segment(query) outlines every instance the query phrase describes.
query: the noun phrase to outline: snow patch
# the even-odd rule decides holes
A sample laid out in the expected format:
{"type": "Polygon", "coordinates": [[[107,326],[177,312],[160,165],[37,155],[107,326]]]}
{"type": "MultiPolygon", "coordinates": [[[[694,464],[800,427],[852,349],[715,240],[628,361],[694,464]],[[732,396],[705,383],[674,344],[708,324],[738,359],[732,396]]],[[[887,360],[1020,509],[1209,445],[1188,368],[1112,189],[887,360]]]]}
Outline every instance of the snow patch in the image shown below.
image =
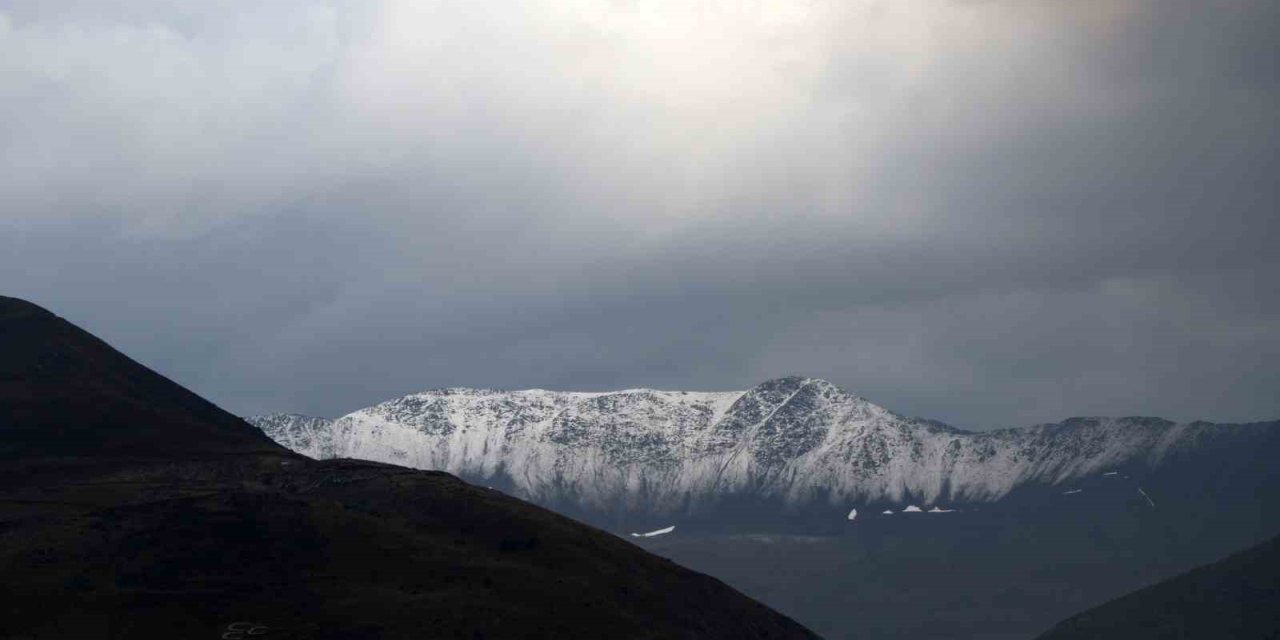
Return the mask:
{"type": "Polygon", "coordinates": [[[1138,487],[1138,492],[1145,498],[1152,508],[1155,508],[1155,504],[1148,494],[1140,487],[1138,487]]]}
{"type": "Polygon", "coordinates": [[[857,516],[857,510],[858,509],[854,508],[849,513],[847,517],[848,520],[851,521],[855,520],[857,516]]]}
{"type": "Polygon", "coordinates": [[[884,515],[890,515],[894,514],[894,511],[892,510],[886,510],[881,513],[884,515]]]}
{"type": "Polygon", "coordinates": [[[1077,494],[1082,492],[1082,489],[1073,489],[1075,490],[1070,490],[1063,492],[1063,495],[1070,495],[1077,494]]]}
{"type": "Polygon", "coordinates": [[[631,533],[631,537],[642,537],[646,538],[650,537],[654,537],[671,533],[675,530],[675,525],[645,533],[631,533]]]}
{"type": "Polygon", "coordinates": [[[922,509],[915,505],[910,505],[901,511],[904,513],[921,513],[922,509]]]}
{"type": "Polygon", "coordinates": [[[929,513],[950,513],[956,511],[953,509],[943,509],[937,506],[935,506],[927,512],[929,513]]]}
{"type": "Polygon", "coordinates": [[[1107,472],[1103,474],[1101,474],[1105,477],[1118,475],[1119,472],[1111,471],[1113,472],[1107,472]]]}

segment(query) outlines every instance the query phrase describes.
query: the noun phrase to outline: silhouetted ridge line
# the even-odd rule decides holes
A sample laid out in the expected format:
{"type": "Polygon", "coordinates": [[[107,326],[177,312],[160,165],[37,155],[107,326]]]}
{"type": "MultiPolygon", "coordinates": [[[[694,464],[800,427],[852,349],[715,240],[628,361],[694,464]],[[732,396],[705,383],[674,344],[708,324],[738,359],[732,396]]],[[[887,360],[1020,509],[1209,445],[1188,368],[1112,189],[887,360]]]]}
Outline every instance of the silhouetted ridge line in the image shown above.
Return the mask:
{"type": "Polygon", "coordinates": [[[249,424],[131,359],[73,324],[38,306],[14,298],[0,297],[0,410],[0,457],[66,457],[71,456],[168,457],[180,454],[210,455],[243,452],[285,452],[249,424]]]}
{"type": "Polygon", "coordinates": [[[1136,640],[1175,638],[1214,640],[1221,638],[1280,638],[1280,536],[1263,543],[1090,609],[1063,621],[1041,636],[1039,640],[1080,640],[1100,638],[1125,638],[1136,640]]]}
{"type": "Polygon", "coordinates": [[[652,555],[617,537],[489,489],[472,486],[448,474],[353,460],[313,461],[272,444],[261,432],[127,357],[55,315],[22,301],[0,300],[0,574],[0,639],[61,640],[68,638],[218,638],[254,634],[298,640],[365,638],[641,638],[806,639],[816,637],[801,626],[719,582],[652,555]]]}

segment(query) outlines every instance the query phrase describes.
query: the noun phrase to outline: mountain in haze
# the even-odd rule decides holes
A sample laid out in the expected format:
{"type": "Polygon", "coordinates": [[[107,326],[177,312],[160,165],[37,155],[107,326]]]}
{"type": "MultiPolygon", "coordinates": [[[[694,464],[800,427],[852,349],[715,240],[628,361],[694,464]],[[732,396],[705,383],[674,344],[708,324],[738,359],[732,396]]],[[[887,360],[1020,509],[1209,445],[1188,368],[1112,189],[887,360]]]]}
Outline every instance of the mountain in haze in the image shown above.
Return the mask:
{"type": "Polygon", "coordinates": [[[24,301],[0,298],[0,638],[400,638],[447,637],[814,638],[805,628],[717,581],[647,553],[624,540],[491,490],[472,486],[446,474],[353,460],[310,460],[275,444],[260,431],[119,353],[61,318],[24,301]]]}
{"type": "Polygon", "coordinates": [[[1246,451],[1258,443],[1275,449],[1276,424],[1228,425],[1197,422],[1180,424],[1157,418],[1073,418],[1061,423],[977,433],[962,431],[937,422],[901,416],[823,380],[787,376],[738,392],[690,392],[641,389],[603,393],[445,389],[407,395],[332,420],[284,414],[248,418],[281,445],[313,458],[349,457],[447,471],[598,523],[621,526],[655,526],[670,520],[724,522],[762,511],[786,515],[788,522],[845,521],[854,508],[870,516],[913,506],[945,510],[999,503],[1027,488],[1053,489],[1090,476],[1141,474],[1222,446],[1246,451]]]}
{"type": "Polygon", "coordinates": [[[1132,593],[1064,620],[1042,635],[1037,640],[1098,640],[1116,638],[1136,640],[1193,639],[1197,640],[1242,639],[1271,640],[1280,638],[1280,536],[1226,558],[1132,593]]]}

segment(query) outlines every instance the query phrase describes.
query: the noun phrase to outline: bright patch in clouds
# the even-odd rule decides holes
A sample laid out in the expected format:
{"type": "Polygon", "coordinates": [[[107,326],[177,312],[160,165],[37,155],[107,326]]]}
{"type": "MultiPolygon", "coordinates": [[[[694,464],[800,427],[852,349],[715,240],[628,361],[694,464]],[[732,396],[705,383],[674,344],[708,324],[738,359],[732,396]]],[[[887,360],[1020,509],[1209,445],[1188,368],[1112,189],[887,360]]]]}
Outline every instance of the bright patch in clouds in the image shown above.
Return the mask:
{"type": "Polygon", "coordinates": [[[791,372],[827,378],[897,410],[971,426],[1018,425],[1085,413],[1245,420],[1275,417],[1280,308],[1266,287],[1276,271],[1277,152],[1276,25],[1280,4],[1263,0],[825,0],[561,1],[357,0],[0,2],[0,272],[5,290],[69,312],[137,355],[240,412],[340,413],[398,392],[433,386],[734,389],[791,372]],[[150,322],[170,318],[168,334],[150,322]]]}

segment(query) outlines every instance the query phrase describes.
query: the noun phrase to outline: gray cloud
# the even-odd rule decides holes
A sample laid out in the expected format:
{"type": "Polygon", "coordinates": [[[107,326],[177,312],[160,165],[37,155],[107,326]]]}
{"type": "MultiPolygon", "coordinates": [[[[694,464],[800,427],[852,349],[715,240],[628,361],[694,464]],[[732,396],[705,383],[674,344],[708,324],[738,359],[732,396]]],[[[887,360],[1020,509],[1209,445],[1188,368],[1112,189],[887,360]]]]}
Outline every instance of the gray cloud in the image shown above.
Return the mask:
{"type": "Polygon", "coordinates": [[[1053,420],[1080,414],[1144,414],[1238,420],[1280,417],[1280,296],[1276,296],[1280,132],[1276,3],[1240,0],[792,2],[506,3],[329,2],[290,0],[248,10],[238,2],[0,2],[0,287],[51,307],[235,411],[291,410],[332,415],[412,390],[435,386],[735,388],[791,372],[823,376],[897,410],[979,427],[1053,420]]]}

